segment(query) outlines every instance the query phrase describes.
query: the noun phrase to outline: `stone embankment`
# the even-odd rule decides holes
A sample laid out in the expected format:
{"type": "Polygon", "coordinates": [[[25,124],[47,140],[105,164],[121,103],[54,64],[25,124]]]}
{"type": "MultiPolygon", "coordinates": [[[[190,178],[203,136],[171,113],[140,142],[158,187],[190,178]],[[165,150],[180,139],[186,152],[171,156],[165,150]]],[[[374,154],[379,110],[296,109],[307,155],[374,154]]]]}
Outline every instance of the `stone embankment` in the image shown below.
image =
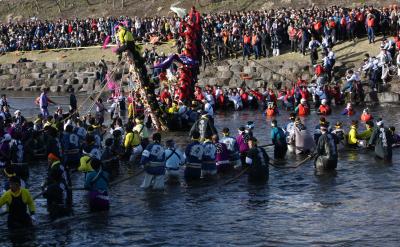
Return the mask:
{"type": "MultiPolygon", "coordinates": [[[[100,90],[100,83],[96,78],[97,65],[93,62],[89,63],[77,62],[72,63],[60,62],[25,62],[27,63],[5,64],[0,64],[0,90],[27,91],[39,91],[44,87],[48,87],[52,93],[58,92],[62,93],[66,91],[68,87],[72,86],[76,92],[89,92],[95,90],[100,90]]],[[[297,81],[298,77],[309,81],[312,77],[314,68],[307,63],[303,62],[285,61],[279,62],[267,60],[247,61],[243,61],[240,59],[233,59],[222,62],[218,65],[212,66],[207,66],[205,70],[201,69],[199,77],[199,86],[211,85],[215,85],[227,88],[235,88],[245,86],[253,89],[267,87],[275,89],[283,88],[286,86],[291,87],[292,82],[297,81]]],[[[399,102],[400,83],[392,81],[390,90],[377,96],[371,97],[367,96],[367,100],[372,101],[377,98],[381,102],[399,102]]],[[[128,84],[128,67],[121,65],[115,72],[116,79],[126,85],[128,84]]],[[[338,75],[337,80],[344,74],[345,70],[344,66],[338,61],[335,68],[335,74],[338,75]]],[[[115,66],[112,62],[108,62],[109,70],[115,66]]],[[[368,95],[369,88],[366,84],[365,89],[368,95]]]]}

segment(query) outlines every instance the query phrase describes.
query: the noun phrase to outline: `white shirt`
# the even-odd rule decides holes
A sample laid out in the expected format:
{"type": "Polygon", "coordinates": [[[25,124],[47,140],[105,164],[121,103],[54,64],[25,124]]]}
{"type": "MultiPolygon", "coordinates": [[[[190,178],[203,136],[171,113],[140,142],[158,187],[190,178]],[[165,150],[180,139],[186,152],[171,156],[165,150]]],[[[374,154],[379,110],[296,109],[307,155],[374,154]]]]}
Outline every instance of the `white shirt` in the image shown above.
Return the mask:
{"type": "Polygon", "coordinates": [[[204,109],[210,117],[214,117],[214,112],[213,108],[211,104],[207,102],[204,106],[204,109]]]}

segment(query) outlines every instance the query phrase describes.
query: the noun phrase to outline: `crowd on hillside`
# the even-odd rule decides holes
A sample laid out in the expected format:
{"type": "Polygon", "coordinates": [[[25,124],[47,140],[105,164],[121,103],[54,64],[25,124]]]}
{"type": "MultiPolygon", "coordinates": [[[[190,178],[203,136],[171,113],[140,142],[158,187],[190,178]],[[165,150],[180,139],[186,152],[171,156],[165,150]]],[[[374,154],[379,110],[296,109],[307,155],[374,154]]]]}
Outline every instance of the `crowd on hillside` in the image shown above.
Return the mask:
{"type": "MultiPolygon", "coordinates": [[[[397,35],[400,10],[394,5],[387,8],[376,8],[369,6],[354,8],[347,8],[335,6],[327,8],[317,8],[289,9],[285,8],[260,11],[227,12],[203,15],[203,47],[206,55],[213,54],[217,60],[241,51],[245,57],[253,53],[257,58],[262,56],[279,55],[281,45],[291,45],[291,52],[300,51],[304,54],[308,47],[311,36],[315,36],[317,40],[322,41],[324,36],[330,36],[332,43],[342,40],[351,40],[368,34],[371,42],[374,42],[374,36],[377,31],[385,35],[397,35]]],[[[183,47],[183,38],[179,36],[179,30],[181,26],[180,18],[176,17],[121,17],[117,18],[110,17],[106,18],[93,18],[66,20],[59,19],[55,21],[41,20],[34,18],[21,22],[0,23],[0,53],[15,51],[37,50],[57,48],[79,47],[103,44],[109,35],[115,43],[115,26],[120,22],[125,22],[138,41],[150,42],[153,36],[157,36],[159,41],[177,40],[178,54],[183,47]]]]}

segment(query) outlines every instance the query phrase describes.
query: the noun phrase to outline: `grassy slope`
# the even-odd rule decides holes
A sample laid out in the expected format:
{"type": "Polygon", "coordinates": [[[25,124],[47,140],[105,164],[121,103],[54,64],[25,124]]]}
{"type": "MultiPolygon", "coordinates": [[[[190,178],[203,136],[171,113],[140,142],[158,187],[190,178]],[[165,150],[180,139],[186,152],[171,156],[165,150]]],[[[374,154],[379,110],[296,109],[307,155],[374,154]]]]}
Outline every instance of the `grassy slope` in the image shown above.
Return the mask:
{"type": "MultiPolygon", "coordinates": [[[[326,0],[229,0],[146,0],[124,0],[124,9],[121,4],[122,0],[26,0],[2,0],[0,3],[0,21],[6,21],[10,16],[16,19],[36,16],[42,19],[72,18],[77,17],[85,17],[114,16],[127,15],[132,16],[136,15],[138,16],[171,15],[168,8],[173,4],[179,2],[178,6],[188,9],[193,5],[202,12],[210,12],[232,10],[230,11],[259,9],[275,7],[297,7],[308,6],[312,3],[317,2],[317,6],[337,4],[345,4],[349,6],[361,5],[361,0],[353,1],[349,0],[345,0],[333,3],[326,0]]],[[[381,0],[378,4],[384,4],[394,1],[388,0],[381,0]]],[[[367,0],[366,3],[372,3],[376,5],[376,1],[367,0]]]]}
{"type": "MultiPolygon", "coordinates": [[[[73,50],[53,51],[54,50],[37,52],[19,52],[7,53],[6,55],[0,56],[0,63],[13,63],[22,57],[35,61],[42,62],[50,61],[57,62],[97,62],[102,58],[108,61],[116,61],[115,53],[114,55],[110,49],[105,50],[98,48],[94,48],[90,49],[73,50]]],[[[349,42],[341,43],[334,47],[335,53],[336,51],[337,61],[342,63],[349,67],[359,66],[359,63],[363,60],[363,55],[367,52],[374,56],[379,53],[379,41],[374,45],[368,44],[368,41],[364,38],[355,45],[349,42]]],[[[304,61],[304,63],[309,63],[309,56],[304,57],[296,52],[295,54],[289,53],[285,53],[279,57],[269,58],[273,61],[279,62],[288,61],[304,61]]],[[[169,43],[157,46],[158,51],[167,54],[176,52],[176,49],[174,48],[172,43],[169,43]]],[[[152,46],[147,44],[143,46],[149,48],[152,46]]]]}

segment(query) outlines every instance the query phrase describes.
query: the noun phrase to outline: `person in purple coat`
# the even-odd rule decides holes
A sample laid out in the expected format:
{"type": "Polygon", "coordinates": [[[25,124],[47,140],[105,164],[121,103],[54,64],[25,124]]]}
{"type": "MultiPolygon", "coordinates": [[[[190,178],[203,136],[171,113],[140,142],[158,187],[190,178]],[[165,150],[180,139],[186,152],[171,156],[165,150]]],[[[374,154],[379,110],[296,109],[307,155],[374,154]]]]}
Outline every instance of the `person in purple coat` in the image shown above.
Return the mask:
{"type": "Polygon", "coordinates": [[[226,173],[232,170],[234,165],[230,162],[229,157],[229,153],[227,147],[224,143],[219,141],[219,139],[218,135],[212,135],[212,140],[216,148],[216,159],[217,172],[220,173],[226,173]]]}
{"type": "Polygon", "coordinates": [[[242,165],[242,167],[245,167],[246,165],[245,159],[246,159],[247,152],[249,149],[247,142],[250,136],[245,132],[245,126],[244,128],[243,126],[238,129],[238,135],[236,136],[236,140],[239,147],[240,157],[242,165]]]}

